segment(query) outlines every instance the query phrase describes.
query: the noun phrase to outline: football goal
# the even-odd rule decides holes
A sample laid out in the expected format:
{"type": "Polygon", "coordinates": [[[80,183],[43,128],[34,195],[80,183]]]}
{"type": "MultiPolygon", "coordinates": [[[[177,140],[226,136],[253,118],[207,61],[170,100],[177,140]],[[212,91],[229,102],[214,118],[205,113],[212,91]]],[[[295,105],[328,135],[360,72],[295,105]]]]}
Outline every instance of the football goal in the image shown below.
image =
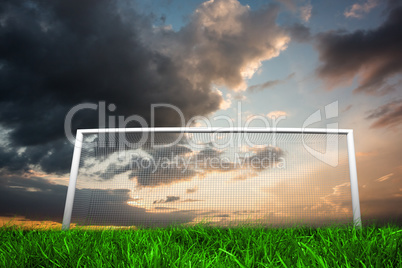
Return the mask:
{"type": "Polygon", "coordinates": [[[281,227],[298,225],[319,226],[338,224],[353,224],[357,229],[361,227],[360,210],[353,131],[348,129],[247,128],[123,128],[119,129],[87,129],[77,130],[62,227],[66,231],[70,226],[103,227],[165,227],[171,225],[191,226],[200,223],[222,226],[253,224],[281,227]]]}

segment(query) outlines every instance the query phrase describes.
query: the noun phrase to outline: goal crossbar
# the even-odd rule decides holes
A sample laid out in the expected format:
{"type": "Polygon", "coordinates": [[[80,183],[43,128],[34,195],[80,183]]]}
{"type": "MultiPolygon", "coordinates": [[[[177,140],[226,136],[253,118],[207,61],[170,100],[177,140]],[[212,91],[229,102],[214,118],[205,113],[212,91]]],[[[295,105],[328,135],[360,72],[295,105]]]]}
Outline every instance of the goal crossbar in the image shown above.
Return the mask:
{"type": "Polygon", "coordinates": [[[151,132],[184,133],[210,133],[214,132],[223,133],[294,133],[317,134],[346,134],[353,133],[353,129],[334,129],[312,128],[256,128],[234,127],[232,128],[206,127],[151,127],[149,128],[115,128],[93,129],[78,129],[77,133],[87,134],[104,133],[110,133],[133,132],[151,132]]]}

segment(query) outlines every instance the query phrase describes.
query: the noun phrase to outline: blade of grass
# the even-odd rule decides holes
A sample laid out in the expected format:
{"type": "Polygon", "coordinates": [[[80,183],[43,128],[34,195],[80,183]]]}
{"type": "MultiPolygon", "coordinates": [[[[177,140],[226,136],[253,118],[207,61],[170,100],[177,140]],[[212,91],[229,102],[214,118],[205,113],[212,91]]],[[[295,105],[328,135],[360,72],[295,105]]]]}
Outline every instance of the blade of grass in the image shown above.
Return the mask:
{"type": "Polygon", "coordinates": [[[314,258],[315,259],[319,262],[318,263],[322,265],[322,267],[325,267],[326,268],[327,266],[324,262],[322,258],[316,255],[312,249],[302,242],[299,242],[299,244],[305,247],[310,253],[314,258]]]}
{"type": "Polygon", "coordinates": [[[84,254],[82,254],[78,260],[77,263],[77,267],[76,265],[77,268],[81,266],[80,265],[81,260],[84,256],[84,254]]]}
{"type": "Polygon", "coordinates": [[[70,250],[68,246],[68,244],[66,240],[66,236],[64,239],[64,243],[67,249],[68,253],[69,254],[70,254],[70,250]]]}
{"type": "Polygon", "coordinates": [[[39,248],[41,252],[45,257],[47,259],[55,265],[59,267],[61,267],[61,266],[52,260],[47,255],[43,250],[41,246],[40,246],[38,242],[36,242],[36,243],[39,248]]]}
{"type": "Polygon", "coordinates": [[[276,252],[276,254],[278,257],[280,261],[284,266],[286,268],[288,267],[284,262],[280,256],[278,252],[276,252]]]}
{"type": "Polygon", "coordinates": [[[221,248],[219,248],[219,250],[233,257],[233,258],[238,265],[243,268],[248,268],[240,262],[236,257],[237,256],[235,256],[231,253],[221,248]]]}

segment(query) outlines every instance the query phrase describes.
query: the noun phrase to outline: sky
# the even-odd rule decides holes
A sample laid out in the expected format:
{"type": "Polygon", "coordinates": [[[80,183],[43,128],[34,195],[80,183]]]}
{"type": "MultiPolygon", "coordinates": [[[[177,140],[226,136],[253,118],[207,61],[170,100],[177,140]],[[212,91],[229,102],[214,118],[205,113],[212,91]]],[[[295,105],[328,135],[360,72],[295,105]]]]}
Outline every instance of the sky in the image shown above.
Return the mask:
{"type": "MultiPolygon", "coordinates": [[[[193,120],[192,126],[203,126],[203,117],[217,127],[243,126],[258,127],[268,126],[287,127],[335,127],[354,130],[361,213],[363,223],[374,220],[385,223],[393,220],[402,225],[402,158],[401,128],[402,118],[402,3],[398,1],[361,0],[351,1],[276,0],[246,1],[229,0],[193,1],[75,0],[69,1],[8,0],[0,2],[0,187],[0,225],[12,219],[17,223],[34,224],[46,222],[56,225],[62,220],[73,151],[73,146],[65,131],[66,115],[77,105],[89,103],[100,109],[79,110],[72,119],[72,132],[79,128],[102,128],[99,118],[101,102],[106,104],[107,126],[120,117],[140,116],[149,126],[154,118],[154,126],[179,126],[180,118],[174,110],[165,107],[156,109],[153,118],[151,105],[165,103],[179,108],[186,122],[193,120]]],[[[134,215],[164,224],[178,219],[183,223],[191,223],[208,214],[222,222],[239,214],[245,217],[269,213],[271,219],[282,219],[294,214],[301,208],[311,210],[307,215],[319,215],[319,211],[351,213],[347,202],[350,189],[343,161],[344,150],[340,149],[339,163],[341,170],[314,191],[312,200],[302,199],[295,203],[285,202],[292,193],[302,195],[310,184],[296,183],[284,194],[290,184],[281,180],[280,169],[258,169],[252,173],[234,169],[203,172],[188,170],[183,179],[160,183],[152,183],[144,179],[144,170],[123,169],[112,176],[107,173],[111,160],[89,160],[83,165],[88,176],[99,183],[92,193],[103,200],[115,200],[113,206],[105,207],[110,212],[121,211],[128,223],[134,215]],[[91,161],[101,161],[105,172],[90,166],[91,161]],[[120,184],[111,183],[119,177],[120,184]]],[[[308,156],[299,155],[294,162],[288,157],[288,172],[318,184],[322,183],[307,162],[308,156]]],[[[207,144],[197,150],[186,144],[171,148],[177,155],[224,156],[224,151],[213,150],[207,144]]],[[[139,157],[156,159],[156,151],[138,149],[139,157]]],[[[84,179],[76,195],[86,199],[89,191],[84,179]]],[[[245,148],[255,157],[272,147],[245,148]]],[[[155,174],[154,182],[163,181],[164,174],[155,174]]],[[[329,168],[320,167],[321,174],[330,174],[329,168]]],[[[278,143],[278,150],[285,153],[285,144],[278,143]]],[[[135,120],[126,126],[138,126],[135,120]]]]}

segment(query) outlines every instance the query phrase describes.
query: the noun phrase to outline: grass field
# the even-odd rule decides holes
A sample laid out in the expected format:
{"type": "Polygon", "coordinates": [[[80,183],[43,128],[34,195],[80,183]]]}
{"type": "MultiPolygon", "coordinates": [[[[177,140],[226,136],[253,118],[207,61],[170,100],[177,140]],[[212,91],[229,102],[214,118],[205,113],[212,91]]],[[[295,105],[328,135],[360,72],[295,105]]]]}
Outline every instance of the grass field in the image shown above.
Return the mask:
{"type": "Polygon", "coordinates": [[[162,229],[112,230],[95,230],[73,229],[68,231],[54,230],[29,230],[14,226],[3,226],[0,230],[0,267],[223,267],[227,268],[236,267],[402,267],[402,229],[393,225],[382,227],[372,225],[359,230],[352,227],[301,228],[290,228],[286,229],[253,227],[223,228],[209,227],[201,224],[190,228],[170,227],[162,229]]]}

